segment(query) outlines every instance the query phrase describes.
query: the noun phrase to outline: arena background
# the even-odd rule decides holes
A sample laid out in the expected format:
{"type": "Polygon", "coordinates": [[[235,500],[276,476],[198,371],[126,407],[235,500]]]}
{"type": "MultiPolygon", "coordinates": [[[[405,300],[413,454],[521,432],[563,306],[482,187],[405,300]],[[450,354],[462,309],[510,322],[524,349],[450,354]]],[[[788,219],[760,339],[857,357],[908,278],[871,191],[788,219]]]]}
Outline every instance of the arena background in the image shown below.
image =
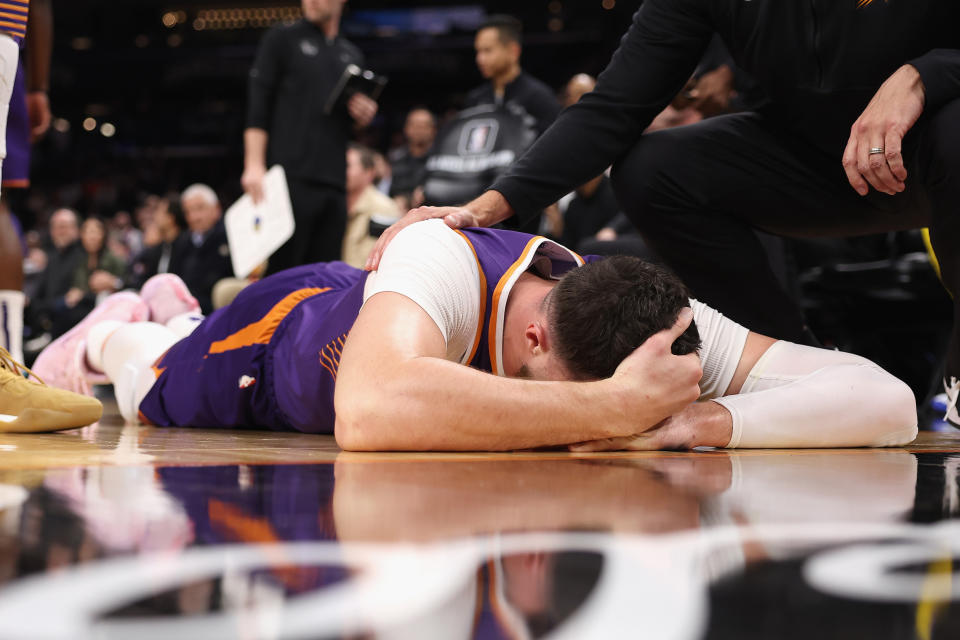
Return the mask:
{"type": "MultiPolygon", "coordinates": [[[[7,192],[12,207],[28,228],[45,229],[48,212],[65,205],[82,214],[109,217],[120,210],[132,211],[146,195],[176,191],[193,182],[209,183],[227,204],[239,197],[247,75],[262,35],[274,23],[299,17],[299,1],[221,2],[132,0],[127,2],[54,2],[55,28],[50,93],[54,122],[46,137],[34,147],[31,189],[7,192]]],[[[576,73],[598,74],[605,66],[641,2],[622,0],[539,0],[532,2],[445,3],[434,0],[402,1],[351,0],[347,5],[341,31],[364,51],[370,68],[390,78],[376,119],[362,140],[383,151],[397,144],[405,115],[412,106],[425,105],[442,117],[455,111],[467,91],[483,82],[474,62],[473,34],[486,15],[503,11],[521,18],[525,29],[522,67],[558,91],[576,73]]],[[[868,356],[911,384],[922,408],[934,388],[950,320],[950,304],[927,261],[919,231],[824,243],[791,243],[788,254],[795,293],[801,297],[814,333],[825,344],[868,356]]]]}
{"type": "MultiPolygon", "coordinates": [[[[54,3],[55,33],[50,95],[56,125],[35,150],[32,199],[16,207],[30,227],[36,215],[54,205],[72,205],[82,214],[112,215],[117,209],[134,207],[139,193],[161,193],[198,181],[210,183],[227,203],[239,195],[247,76],[260,39],[270,23],[299,16],[299,2],[159,2],[136,0],[122,3],[92,0],[83,3],[61,2],[54,3]]],[[[523,20],[526,29],[523,67],[557,89],[576,72],[598,73],[605,66],[639,3],[612,0],[580,2],[492,2],[482,3],[349,1],[341,31],[364,51],[370,68],[390,77],[376,121],[364,140],[379,148],[390,147],[408,108],[421,103],[441,114],[454,107],[468,90],[482,82],[473,60],[473,32],[486,13],[509,12],[523,20]]]]}

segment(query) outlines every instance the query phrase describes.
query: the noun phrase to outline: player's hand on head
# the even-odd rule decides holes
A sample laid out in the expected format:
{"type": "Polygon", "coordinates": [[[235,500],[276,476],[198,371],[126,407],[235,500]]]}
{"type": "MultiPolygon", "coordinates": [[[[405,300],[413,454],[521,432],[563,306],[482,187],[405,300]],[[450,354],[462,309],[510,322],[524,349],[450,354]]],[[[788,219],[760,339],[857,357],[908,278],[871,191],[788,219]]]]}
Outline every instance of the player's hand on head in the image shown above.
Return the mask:
{"type": "Polygon", "coordinates": [[[363,269],[374,272],[378,267],[384,252],[389,244],[400,231],[413,224],[426,220],[437,218],[443,218],[448,226],[455,229],[479,225],[476,215],[468,209],[460,207],[419,207],[409,212],[383,232],[371,252],[363,269]]]}
{"type": "MultiPolygon", "coordinates": [[[[679,314],[673,326],[653,335],[625,359],[616,370],[610,380],[616,401],[624,407],[626,421],[633,415],[642,416],[656,415],[656,420],[661,420],[681,411],[700,397],[699,381],[702,376],[702,369],[698,354],[694,352],[684,355],[674,355],[671,351],[672,344],[689,326],[693,319],[693,310],[686,306],[679,314]]],[[[635,432],[641,430],[643,425],[635,425],[635,432]]]]}
{"type": "Polygon", "coordinates": [[[264,182],[266,171],[265,167],[258,165],[252,165],[245,168],[241,178],[241,184],[243,189],[246,194],[250,195],[254,203],[258,203],[264,199],[264,182]]]}
{"type": "Polygon", "coordinates": [[[856,122],[852,125],[849,139],[842,158],[842,163],[850,185],[862,196],[866,195],[871,187],[883,193],[894,195],[904,190],[907,171],[904,165],[901,149],[903,139],[922,113],[925,99],[923,85],[917,69],[910,65],[904,65],[889,77],[881,86],[856,122]]]}

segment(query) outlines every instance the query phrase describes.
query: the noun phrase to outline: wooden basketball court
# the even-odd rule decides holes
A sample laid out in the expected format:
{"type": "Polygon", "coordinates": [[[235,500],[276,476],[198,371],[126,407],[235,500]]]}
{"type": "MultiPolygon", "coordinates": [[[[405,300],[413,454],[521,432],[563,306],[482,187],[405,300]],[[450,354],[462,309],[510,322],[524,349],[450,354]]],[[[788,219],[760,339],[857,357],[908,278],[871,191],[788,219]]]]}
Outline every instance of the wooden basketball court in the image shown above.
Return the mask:
{"type": "Polygon", "coordinates": [[[537,638],[960,638],[960,584],[953,561],[960,551],[960,434],[923,433],[913,445],[900,449],[718,451],[582,454],[555,451],[500,454],[360,454],[340,452],[331,437],[283,433],[123,426],[114,408],[100,424],[82,430],[46,435],[0,435],[0,638],[537,638]]]}

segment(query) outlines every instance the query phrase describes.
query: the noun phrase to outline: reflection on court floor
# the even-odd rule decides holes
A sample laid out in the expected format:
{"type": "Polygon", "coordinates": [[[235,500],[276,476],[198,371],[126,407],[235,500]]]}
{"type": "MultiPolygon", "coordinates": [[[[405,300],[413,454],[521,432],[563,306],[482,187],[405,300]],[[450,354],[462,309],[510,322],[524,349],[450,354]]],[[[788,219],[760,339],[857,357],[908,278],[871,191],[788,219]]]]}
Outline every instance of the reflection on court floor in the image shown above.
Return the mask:
{"type": "Polygon", "coordinates": [[[295,437],[295,445],[274,434],[134,428],[104,424],[82,433],[40,437],[4,436],[0,443],[12,462],[0,469],[0,638],[690,638],[960,638],[960,581],[953,570],[960,551],[959,486],[960,442],[948,435],[928,436],[905,450],[858,450],[658,453],[573,456],[556,452],[493,455],[339,454],[328,439],[295,437]],[[51,465],[42,465],[42,442],[54,452],[51,465]]]}

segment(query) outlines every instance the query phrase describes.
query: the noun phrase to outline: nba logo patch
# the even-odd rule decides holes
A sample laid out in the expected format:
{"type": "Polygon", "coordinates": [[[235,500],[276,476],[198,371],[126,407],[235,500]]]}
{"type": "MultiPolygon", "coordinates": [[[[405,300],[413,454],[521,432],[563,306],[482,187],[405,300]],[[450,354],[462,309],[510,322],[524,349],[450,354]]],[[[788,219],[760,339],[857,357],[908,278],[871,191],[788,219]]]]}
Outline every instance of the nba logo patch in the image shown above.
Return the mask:
{"type": "Polygon", "coordinates": [[[239,389],[245,389],[250,387],[256,383],[256,379],[250,376],[244,375],[239,380],[239,389]]]}
{"type": "Polygon", "coordinates": [[[500,123],[493,119],[480,119],[469,123],[462,130],[458,151],[461,156],[488,154],[492,152],[496,143],[500,123]]]}

